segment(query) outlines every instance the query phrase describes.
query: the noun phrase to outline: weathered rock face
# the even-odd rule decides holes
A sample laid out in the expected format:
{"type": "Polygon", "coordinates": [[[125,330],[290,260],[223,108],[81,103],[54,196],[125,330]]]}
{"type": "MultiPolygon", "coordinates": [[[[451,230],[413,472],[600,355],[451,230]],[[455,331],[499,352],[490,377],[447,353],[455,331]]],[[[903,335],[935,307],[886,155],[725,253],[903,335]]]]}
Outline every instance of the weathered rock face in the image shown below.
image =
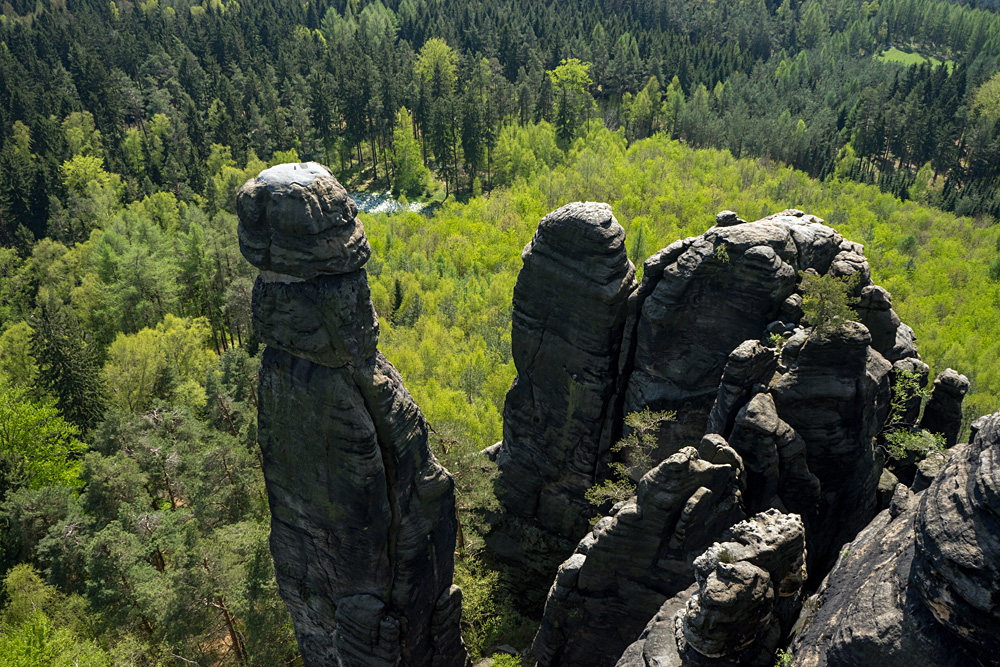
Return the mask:
{"type": "Polygon", "coordinates": [[[995,662],[1000,652],[1000,549],[1000,413],[979,419],[974,425],[972,441],[965,450],[956,452],[925,494],[915,526],[916,550],[913,573],[922,599],[935,618],[969,657],[984,664],[995,662]]]}
{"type": "Polygon", "coordinates": [[[917,502],[900,486],[890,508],[879,515],[846,549],[799,623],[804,627],[793,643],[794,663],[803,667],[872,664],[903,667],[915,665],[957,666],[995,664],[1000,645],[1000,566],[1000,411],[974,423],[972,444],[956,446],[950,460],[917,502]]]}
{"type": "Polygon", "coordinates": [[[911,328],[902,322],[892,308],[891,296],[884,288],[874,285],[868,285],[861,290],[859,302],[856,307],[861,323],[868,328],[872,338],[871,346],[891,363],[908,358],[920,358],[917,351],[915,334],[911,328]]]}
{"type": "Polygon", "coordinates": [[[825,573],[833,563],[839,546],[853,538],[877,513],[877,487],[882,468],[872,443],[885,421],[889,406],[889,363],[869,346],[870,336],[865,326],[851,322],[826,335],[808,335],[804,332],[792,337],[782,348],[781,365],[785,372],[771,381],[770,390],[777,413],[805,443],[809,471],[820,481],[820,498],[815,513],[796,506],[796,511],[802,510],[807,529],[811,569],[825,573]]]}
{"type": "Polygon", "coordinates": [[[723,537],[726,541],[712,546],[694,562],[697,584],[667,601],[636,641],[627,649],[618,663],[618,667],[743,666],[770,666],[780,637],[788,628],[798,609],[801,588],[806,576],[804,528],[799,517],[770,510],[732,527],[723,537]]]}
{"type": "Polygon", "coordinates": [[[921,423],[921,427],[931,432],[945,436],[946,446],[951,447],[957,443],[958,437],[962,422],[962,402],[970,386],[968,378],[949,368],[939,374],[935,379],[931,396],[925,408],[921,423]]]}
{"type": "Polygon", "coordinates": [[[820,481],[810,470],[806,443],[792,427],[778,417],[773,397],[769,393],[764,392],[756,394],[739,412],[728,442],[741,457],[748,472],[746,479],[747,488],[744,497],[748,512],[755,512],[774,507],[784,508],[798,513],[802,516],[815,516],[819,505],[821,489],[820,481]]]}
{"type": "Polygon", "coordinates": [[[619,400],[621,348],[629,298],[636,288],[634,269],[626,254],[623,231],[606,204],[575,202],[544,216],[536,233],[522,254],[524,263],[513,294],[512,354],[518,375],[507,396],[504,409],[504,437],[495,455],[499,471],[497,489],[503,512],[486,540],[496,558],[516,572],[511,582],[528,607],[539,611],[553,574],[588,529],[587,520],[594,512],[583,493],[596,482],[621,426],[619,400]]]}
{"type": "Polygon", "coordinates": [[[575,553],[560,566],[546,603],[542,624],[531,649],[540,665],[609,665],[614,663],[664,601],[690,585],[693,575],[691,561],[729,526],[742,517],[737,486],[738,458],[733,451],[716,441],[705,440],[705,456],[721,463],[704,460],[694,448],[686,447],[661,463],[641,478],[635,498],[616,506],[611,516],[601,519],[579,545],[575,553]]]}
{"type": "Polygon", "coordinates": [[[774,350],[763,345],[758,339],[744,341],[729,354],[716,397],[709,416],[706,432],[717,434],[727,434],[731,432],[738,414],[752,396],[769,382],[776,368],[777,355],[774,350]]]}
{"type": "Polygon", "coordinates": [[[469,661],[458,631],[462,592],[451,584],[456,527],[453,483],[428,448],[426,422],[391,364],[377,351],[378,327],[363,267],[371,253],[355,208],[338,182],[319,164],[274,166],[243,186],[238,197],[240,247],[249,261],[262,270],[253,290],[255,332],[266,345],[260,375],[258,433],[272,518],[271,545],[280,592],[290,611],[306,666],[349,665],[463,666],[469,661]]]}
{"type": "MultiPolygon", "coordinates": [[[[625,413],[647,408],[679,411],[677,424],[670,436],[686,444],[695,444],[706,431],[707,422],[729,354],[743,341],[761,339],[767,326],[780,317],[801,316],[801,299],[794,299],[798,271],[809,269],[839,275],[861,274],[858,290],[870,283],[869,270],[858,245],[849,242],[818,219],[793,209],[747,224],[734,216],[723,216],[706,234],[676,242],[647,259],[630,330],[634,339],[634,361],[625,396],[625,413]]],[[[723,425],[713,422],[713,429],[723,425]]]]}

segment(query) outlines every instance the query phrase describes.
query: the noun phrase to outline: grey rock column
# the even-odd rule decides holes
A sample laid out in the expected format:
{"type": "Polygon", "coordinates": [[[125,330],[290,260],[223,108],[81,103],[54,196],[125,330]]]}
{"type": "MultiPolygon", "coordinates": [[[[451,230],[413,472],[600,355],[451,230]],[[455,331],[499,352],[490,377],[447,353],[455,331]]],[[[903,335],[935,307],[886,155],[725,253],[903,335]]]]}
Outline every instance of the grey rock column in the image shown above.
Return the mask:
{"type": "Polygon", "coordinates": [[[237,199],[241,251],[261,271],[253,291],[254,328],[265,345],[260,376],[258,434],[272,519],[270,542],[280,593],[291,613],[306,667],[367,665],[464,666],[469,661],[458,631],[462,592],[452,584],[456,522],[453,482],[428,449],[426,422],[395,369],[377,350],[378,325],[363,267],[371,252],[354,204],[328,170],[315,162],[274,166],[242,186],[237,199]]]}
{"type": "Polygon", "coordinates": [[[596,511],[583,496],[586,490],[601,479],[611,445],[617,438],[621,420],[618,396],[621,383],[620,355],[630,296],[636,289],[634,269],[626,254],[624,232],[606,203],[578,202],[564,206],[543,218],[534,237],[521,254],[524,264],[513,292],[512,353],[518,375],[505,400],[503,441],[495,453],[499,471],[497,489],[502,511],[486,541],[496,559],[512,572],[511,583],[524,606],[538,613],[557,567],[569,555],[588,528],[588,520],[596,511]]]}
{"type": "MultiPolygon", "coordinates": [[[[873,443],[885,420],[889,407],[891,365],[870,347],[870,334],[864,326],[855,322],[848,322],[826,335],[798,333],[786,342],[781,353],[781,365],[785,372],[774,380],[769,388],[778,416],[792,428],[805,443],[808,469],[820,482],[819,505],[815,514],[803,516],[807,529],[810,571],[824,574],[833,564],[840,546],[854,537],[875,515],[878,509],[877,490],[881,467],[873,443]]],[[[792,504],[806,512],[798,497],[792,504]]]]}
{"type": "Polygon", "coordinates": [[[967,377],[948,367],[935,378],[931,396],[925,408],[921,423],[921,427],[929,431],[943,435],[948,447],[952,447],[957,443],[962,421],[962,402],[970,387],[970,382],[967,377]]]}

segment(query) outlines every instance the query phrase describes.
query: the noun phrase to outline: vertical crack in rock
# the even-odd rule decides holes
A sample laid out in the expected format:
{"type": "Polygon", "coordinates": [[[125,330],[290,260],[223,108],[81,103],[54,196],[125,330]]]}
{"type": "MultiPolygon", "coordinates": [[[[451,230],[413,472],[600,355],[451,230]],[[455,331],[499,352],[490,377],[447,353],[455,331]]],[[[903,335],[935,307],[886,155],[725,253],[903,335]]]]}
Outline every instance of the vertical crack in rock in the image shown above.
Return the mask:
{"type": "Polygon", "coordinates": [[[334,665],[464,667],[469,661],[459,633],[462,594],[452,583],[456,522],[453,482],[428,449],[426,422],[395,369],[377,350],[378,325],[363,268],[371,252],[354,204],[326,168],[312,162],[274,166],[242,186],[237,202],[241,251],[261,271],[253,290],[254,330],[267,347],[263,355],[260,378],[259,436],[272,521],[271,546],[280,592],[291,613],[306,667],[334,665]]]}
{"type": "MultiPolygon", "coordinates": [[[[808,470],[819,482],[819,493],[795,499],[797,503],[815,503],[815,511],[805,504],[792,505],[803,515],[807,529],[811,571],[825,573],[833,564],[840,546],[854,537],[877,514],[877,489],[882,467],[875,450],[874,440],[884,424],[889,408],[889,376],[892,366],[870,346],[870,334],[864,326],[855,322],[848,322],[827,334],[811,335],[801,332],[791,337],[782,348],[780,362],[785,373],[775,376],[768,388],[777,414],[804,442],[808,470]]],[[[803,493],[813,488],[811,480],[796,475],[803,493]]]]}
{"type": "Polygon", "coordinates": [[[602,474],[611,444],[617,439],[621,421],[619,401],[621,347],[631,294],[636,290],[635,271],[625,252],[625,234],[607,204],[576,202],[546,215],[522,255],[524,264],[513,292],[512,353],[518,375],[505,400],[503,441],[495,455],[499,471],[496,490],[503,510],[486,539],[494,558],[511,573],[510,581],[524,607],[540,612],[545,591],[559,563],[569,555],[588,527],[587,520],[593,511],[583,494],[602,474]]]}

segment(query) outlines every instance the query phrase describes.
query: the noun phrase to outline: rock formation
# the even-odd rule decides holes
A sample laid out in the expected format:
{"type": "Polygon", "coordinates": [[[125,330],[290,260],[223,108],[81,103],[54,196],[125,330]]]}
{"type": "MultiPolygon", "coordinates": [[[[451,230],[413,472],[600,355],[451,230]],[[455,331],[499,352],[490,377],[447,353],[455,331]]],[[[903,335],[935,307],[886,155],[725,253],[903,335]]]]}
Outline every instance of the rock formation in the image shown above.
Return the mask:
{"type": "MultiPolygon", "coordinates": [[[[819,219],[796,210],[789,210],[748,224],[726,210],[717,216],[716,225],[701,236],[679,240],[647,259],[628,333],[633,354],[624,407],[626,414],[648,406],[655,410],[679,410],[677,424],[668,436],[695,445],[708,428],[708,419],[729,354],[744,340],[761,340],[769,325],[783,318],[801,318],[801,298],[795,295],[798,272],[809,270],[841,276],[859,275],[857,290],[870,286],[870,272],[859,245],[845,240],[819,219]]],[[[797,319],[783,322],[783,331],[794,325],[797,319]]]]}
{"type": "MultiPolygon", "coordinates": [[[[647,510],[650,476],[635,502],[617,506],[557,569],[554,558],[572,553],[573,536],[587,533],[582,521],[592,512],[583,499],[584,490],[604,479],[608,449],[616,436],[622,415],[646,408],[676,411],[677,417],[661,429],[653,463],[691,454],[685,447],[698,443],[704,459],[728,464],[737,473],[730,485],[750,513],[772,508],[802,516],[810,566],[822,575],[833,565],[842,544],[855,536],[878,511],[882,460],[874,445],[889,412],[891,372],[923,372],[911,330],[894,313],[888,293],[874,285],[860,245],[847,241],[816,218],[791,210],[749,224],[726,211],[704,235],[678,241],[646,260],[642,284],[635,290],[620,231],[606,206],[575,204],[548,215],[524,253],[525,262],[514,297],[513,347],[519,375],[506,400],[504,442],[492,451],[500,470],[501,514],[487,542],[502,562],[515,566],[525,597],[540,578],[556,573],[533,650],[541,665],[607,664],[664,600],[691,586],[693,573],[683,566],[672,515],[697,494],[697,485],[677,495],[671,509],[647,510]],[[860,319],[869,323],[848,322],[819,334],[807,326],[798,276],[805,271],[851,279],[860,319]]],[[[752,607],[767,608],[765,579],[746,565],[718,575],[728,577],[752,607]]],[[[683,549],[703,548],[722,528],[704,523],[694,543],[682,531],[683,549]]],[[[699,496],[696,505],[710,507],[726,498],[713,489],[711,504],[699,496]]],[[[709,595],[704,604],[722,604],[709,595]]]]}
{"type": "Polygon", "coordinates": [[[856,307],[860,321],[870,332],[872,339],[872,347],[891,363],[908,358],[919,358],[916,345],[916,338],[912,329],[901,321],[892,308],[891,296],[884,288],[874,285],[868,285],[862,288],[859,301],[856,307]]]}
{"type": "Polygon", "coordinates": [[[804,332],[792,337],[782,348],[780,364],[786,371],[773,380],[770,387],[777,413],[805,443],[809,470],[819,481],[820,498],[814,514],[796,506],[794,511],[802,511],[806,526],[811,570],[826,572],[833,563],[840,545],[849,540],[874,517],[877,511],[877,487],[882,468],[873,440],[884,424],[889,407],[889,363],[870,347],[870,335],[863,325],[850,322],[825,335],[808,335],[804,332]]]}
{"type": "Polygon", "coordinates": [[[274,166],[245,184],[238,195],[239,237],[244,256],[261,271],[253,291],[254,327],[259,339],[266,344],[260,373],[258,434],[271,513],[271,546],[280,592],[291,614],[305,666],[403,665],[429,667],[462,666],[469,662],[458,631],[462,592],[452,584],[456,521],[453,482],[428,449],[427,424],[395,369],[377,350],[378,324],[363,267],[371,252],[354,205],[341,185],[319,164],[305,163],[274,166]]]}
{"type": "Polygon", "coordinates": [[[579,544],[575,553],[560,566],[549,593],[542,622],[531,651],[541,665],[612,665],[666,599],[687,587],[693,579],[692,560],[741,515],[737,477],[740,467],[736,453],[708,438],[702,448],[706,457],[719,462],[704,460],[694,448],[684,448],[652,469],[640,480],[635,498],[615,506],[612,515],[601,519],[579,544]]]}
{"type": "Polygon", "coordinates": [[[602,473],[610,447],[620,431],[621,415],[617,400],[620,383],[620,354],[629,298],[636,288],[634,269],[626,254],[623,232],[607,204],[575,202],[544,216],[533,239],[522,252],[523,264],[513,295],[512,355],[518,374],[504,405],[504,429],[502,445],[493,454],[500,468],[497,489],[503,512],[486,540],[495,557],[513,570],[512,583],[529,608],[539,610],[556,568],[572,551],[588,527],[587,520],[595,511],[583,495],[602,473]]]}
{"type": "Polygon", "coordinates": [[[801,630],[793,642],[794,664],[800,667],[829,667],[877,664],[889,667],[983,665],[995,664],[1000,645],[1000,547],[1000,412],[974,422],[971,444],[956,446],[950,459],[929,487],[916,497],[900,485],[890,507],[878,515],[842,552],[836,565],[802,615],[801,630]]]}
{"type": "Polygon", "coordinates": [[[697,584],[666,601],[637,640],[623,654],[617,667],[743,666],[748,667],[770,667],[780,638],[788,629],[797,611],[801,588],[806,576],[804,528],[799,517],[780,513],[773,509],[733,526],[723,536],[724,542],[716,543],[694,561],[697,584]]]}
{"type": "Polygon", "coordinates": [[[949,368],[937,375],[934,381],[932,394],[925,407],[924,414],[921,420],[921,427],[933,433],[937,433],[945,437],[946,446],[951,447],[956,445],[962,422],[962,402],[970,386],[968,378],[949,368]]]}

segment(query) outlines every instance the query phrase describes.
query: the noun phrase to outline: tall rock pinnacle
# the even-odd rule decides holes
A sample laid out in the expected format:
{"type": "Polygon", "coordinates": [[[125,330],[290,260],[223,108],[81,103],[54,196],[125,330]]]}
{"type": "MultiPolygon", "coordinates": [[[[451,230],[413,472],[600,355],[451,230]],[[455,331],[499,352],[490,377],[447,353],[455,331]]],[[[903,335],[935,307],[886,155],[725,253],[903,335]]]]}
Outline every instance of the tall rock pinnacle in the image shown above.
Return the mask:
{"type": "Polygon", "coordinates": [[[503,442],[496,455],[499,470],[498,495],[505,512],[486,540],[498,558],[517,572],[515,586],[520,596],[539,612],[555,568],[572,553],[582,535],[588,532],[588,518],[595,512],[583,495],[597,480],[621,420],[617,399],[621,376],[619,363],[629,298],[636,288],[634,269],[625,252],[625,233],[606,203],[579,202],[566,205],[544,217],[522,255],[524,264],[513,292],[512,353],[518,376],[507,395],[504,410],[503,442]]]}
{"type": "Polygon", "coordinates": [[[452,582],[456,521],[453,482],[428,447],[426,422],[396,370],[377,350],[378,324],[363,267],[371,252],[352,200],[326,168],[315,163],[276,165],[245,184],[238,194],[239,238],[243,255],[261,271],[253,290],[254,328],[265,344],[260,377],[258,434],[271,513],[271,546],[280,592],[291,613],[305,665],[461,667],[469,661],[459,633],[461,591],[452,582]]]}

